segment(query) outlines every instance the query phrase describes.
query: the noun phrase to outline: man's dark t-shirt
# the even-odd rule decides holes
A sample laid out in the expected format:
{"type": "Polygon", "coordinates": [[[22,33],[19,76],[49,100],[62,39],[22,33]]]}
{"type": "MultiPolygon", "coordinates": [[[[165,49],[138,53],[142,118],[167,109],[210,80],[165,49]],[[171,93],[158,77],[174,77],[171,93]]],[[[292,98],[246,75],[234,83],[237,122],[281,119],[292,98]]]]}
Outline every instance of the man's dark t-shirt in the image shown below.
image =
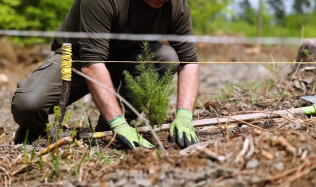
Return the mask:
{"type": "MultiPolygon", "coordinates": [[[[73,5],[63,22],[55,31],[64,32],[75,32],[98,33],[118,33],[141,34],[163,34],[186,35],[192,35],[193,33],[189,7],[187,5],[185,0],[171,0],[167,2],[159,9],[155,9],[146,4],[143,0],[74,0],[73,5]]],[[[73,47],[73,54],[80,57],[81,60],[88,61],[97,61],[116,60],[125,55],[127,55],[139,47],[141,42],[103,39],[89,38],[56,38],[51,46],[53,51],[60,49],[63,43],[72,43],[73,47]]],[[[169,42],[179,56],[179,60],[183,62],[198,62],[196,43],[181,42],[169,42]]],[[[82,63],[87,66],[92,63],[82,63]]]]}

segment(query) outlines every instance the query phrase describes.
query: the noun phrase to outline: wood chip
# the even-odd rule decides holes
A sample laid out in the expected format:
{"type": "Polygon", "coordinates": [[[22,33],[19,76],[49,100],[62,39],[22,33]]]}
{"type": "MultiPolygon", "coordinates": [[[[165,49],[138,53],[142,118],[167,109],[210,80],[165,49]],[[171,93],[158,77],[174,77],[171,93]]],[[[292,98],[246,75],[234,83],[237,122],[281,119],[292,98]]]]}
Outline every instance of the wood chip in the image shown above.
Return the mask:
{"type": "Polygon", "coordinates": [[[264,150],[261,151],[262,156],[270,160],[273,160],[274,158],[273,154],[268,152],[264,150]]]}

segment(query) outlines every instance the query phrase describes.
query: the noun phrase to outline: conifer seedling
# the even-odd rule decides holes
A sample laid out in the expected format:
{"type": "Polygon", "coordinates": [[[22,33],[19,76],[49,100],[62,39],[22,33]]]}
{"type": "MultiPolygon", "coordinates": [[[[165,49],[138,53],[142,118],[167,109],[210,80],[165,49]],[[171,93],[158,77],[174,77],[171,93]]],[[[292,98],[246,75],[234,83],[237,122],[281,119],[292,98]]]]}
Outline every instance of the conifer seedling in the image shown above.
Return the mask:
{"type": "Polygon", "coordinates": [[[125,76],[125,80],[127,87],[128,94],[131,99],[133,106],[139,111],[144,111],[145,117],[149,122],[151,126],[157,125],[159,127],[164,123],[169,101],[170,101],[169,96],[174,92],[174,87],[170,88],[173,78],[173,73],[176,67],[176,64],[171,64],[168,70],[164,75],[160,76],[155,67],[154,64],[149,62],[153,60],[155,54],[151,51],[149,42],[143,42],[142,45],[143,50],[141,54],[137,57],[137,61],[142,62],[136,66],[136,76],[133,76],[130,72],[126,71],[122,72],[125,76]]]}

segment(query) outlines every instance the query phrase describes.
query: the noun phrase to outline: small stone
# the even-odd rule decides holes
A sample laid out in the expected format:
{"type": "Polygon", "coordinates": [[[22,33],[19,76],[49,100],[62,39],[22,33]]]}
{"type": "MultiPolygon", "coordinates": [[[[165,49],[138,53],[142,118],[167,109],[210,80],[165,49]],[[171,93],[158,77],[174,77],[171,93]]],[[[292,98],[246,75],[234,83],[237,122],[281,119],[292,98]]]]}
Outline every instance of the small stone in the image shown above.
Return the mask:
{"type": "Polygon", "coordinates": [[[144,179],[142,180],[138,180],[136,181],[137,185],[141,186],[146,187],[152,186],[152,184],[150,180],[144,179]]]}
{"type": "Polygon", "coordinates": [[[302,126],[300,124],[296,123],[292,123],[288,125],[285,125],[286,130],[287,129],[300,130],[302,126]]]}
{"type": "Polygon", "coordinates": [[[248,163],[247,161],[246,168],[249,169],[253,169],[258,167],[259,163],[260,162],[256,159],[254,159],[250,160],[248,163]]]}
{"type": "Polygon", "coordinates": [[[283,162],[279,162],[275,164],[274,163],[273,168],[274,168],[279,171],[283,171],[284,169],[284,163],[283,162]]]}
{"type": "Polygon", "coordinates": [[[9,81],[8,77],[4,74],[0,74],[0,83],[7,83],[9,81]]]}
{"type": "Polygon", "coordinates": [[[244,129],[248,128],[248,125],[242,125],[241,128],[244,129]]]}

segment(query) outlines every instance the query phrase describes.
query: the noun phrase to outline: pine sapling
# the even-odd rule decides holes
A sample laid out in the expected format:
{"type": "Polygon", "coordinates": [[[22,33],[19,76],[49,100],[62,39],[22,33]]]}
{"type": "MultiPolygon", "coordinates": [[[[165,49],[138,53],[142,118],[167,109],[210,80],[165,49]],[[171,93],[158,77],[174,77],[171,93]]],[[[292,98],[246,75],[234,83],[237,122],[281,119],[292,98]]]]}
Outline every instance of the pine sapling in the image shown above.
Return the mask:
{"type": "Polygon", "coordinates": [[[168,70],[165,74],[160,76],[155,67],[153,63],[149,63],[154,59],[155,54],[151,51],[149,42],[143,42],[142,46],[143,50],[142,54],[137,57],[137,61],[143,62],[136,66],[136,76],[134,76],[130,73],[128,71],[124,71],[126,86],[127,84],[127,90],[131,99],[133,106],[139,111],[143,111],[147,120],[148,120],[151,126],[157,125],[158,127],[162,125],[165,120],[166,115],[169,101],[170,101],[169,96],[174,92],[174,87],[170,88],[173,78],[173,74],[177,65],[171,64],[168,70]]]}

